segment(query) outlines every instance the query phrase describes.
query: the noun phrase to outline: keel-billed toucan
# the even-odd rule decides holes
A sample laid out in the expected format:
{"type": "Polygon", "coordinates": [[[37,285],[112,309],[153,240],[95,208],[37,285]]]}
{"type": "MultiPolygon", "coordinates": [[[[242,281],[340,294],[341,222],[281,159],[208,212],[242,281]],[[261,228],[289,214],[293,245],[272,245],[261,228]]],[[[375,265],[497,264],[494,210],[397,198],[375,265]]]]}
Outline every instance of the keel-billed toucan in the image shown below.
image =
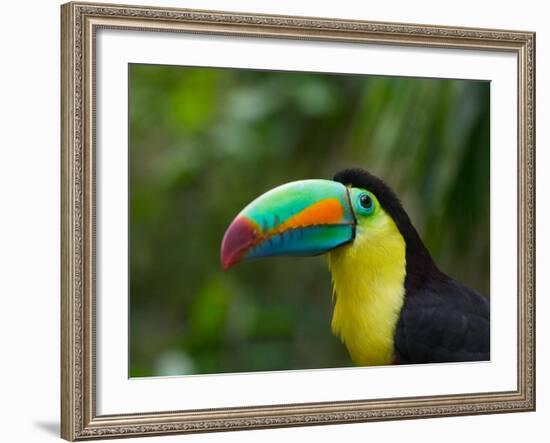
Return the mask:
{"type": "Polygon", "coordinates": [[[346,346],[354,363],[358,365],[375,365],[488,360],[490,350],[489,317],[489,302],[485,297],[439,271],[395,194],[383,181],[361,169],[349,169],[338,173],[333,180],[306,180],[287,183],[260,196],[246,207],[229,226],[222,241],[221,252],[222,266],[226,269],[242,260],[271,256],[297,256],[326,254],[333,281],[334,308],[331,326],[333,331],[346,346]]]}

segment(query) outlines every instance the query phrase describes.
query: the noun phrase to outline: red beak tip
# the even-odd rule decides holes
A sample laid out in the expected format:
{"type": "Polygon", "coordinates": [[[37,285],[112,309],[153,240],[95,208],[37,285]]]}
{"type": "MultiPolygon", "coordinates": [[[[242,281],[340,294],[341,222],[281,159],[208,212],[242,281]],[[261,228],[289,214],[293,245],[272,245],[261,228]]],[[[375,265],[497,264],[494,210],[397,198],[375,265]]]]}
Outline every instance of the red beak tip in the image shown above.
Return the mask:
{"type": "Polygon", "coordinates": [[[221,264],[223,271],[227,270],[232,267],[237,263],[241,261],[233,255],[229,255],[229,256],[223,254],[223,250],[222,252],[221,259],[221,264]]]}
{"type": "Polygon", "coordinates": [[[238,216],[231,224],[227,230],[222,241],[221,251],[221,255],[220,255],[222,268],[226,270],[239,262],[249,248],[256,236],[256,230],[249,220],[242,216],[238,216]]]}
{"type": "Polygon", "coordinates": [[[221,260],[221,264],[222,268],[225,272],[227,270],[231,267],[231,263],[226,261],[222,258],[221,260]]]}

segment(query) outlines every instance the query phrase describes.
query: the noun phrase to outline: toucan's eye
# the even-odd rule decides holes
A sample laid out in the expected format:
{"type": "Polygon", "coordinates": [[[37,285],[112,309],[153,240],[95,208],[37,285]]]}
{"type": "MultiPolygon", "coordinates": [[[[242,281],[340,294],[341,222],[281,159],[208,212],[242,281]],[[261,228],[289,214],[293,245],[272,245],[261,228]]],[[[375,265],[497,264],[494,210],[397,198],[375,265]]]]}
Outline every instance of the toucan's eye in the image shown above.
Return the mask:
{"type": "Polygon", "coordinates": [[[364,193],[360,195],[359,200],[361,206],[368,211],[372,210],[373,206],[373,201],[370,195],[366,193],[364,193]]]}

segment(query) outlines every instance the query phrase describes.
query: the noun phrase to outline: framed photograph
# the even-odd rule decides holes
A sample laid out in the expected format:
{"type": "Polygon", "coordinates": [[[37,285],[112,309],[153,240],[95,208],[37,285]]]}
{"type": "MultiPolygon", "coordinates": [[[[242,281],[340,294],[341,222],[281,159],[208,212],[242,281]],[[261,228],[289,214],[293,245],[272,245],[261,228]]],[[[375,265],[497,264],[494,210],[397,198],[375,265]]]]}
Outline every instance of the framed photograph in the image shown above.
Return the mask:
{"type": "Polygon", "coordinates": [[[358,422],[535,410],[535,34],[530,32],[111,5],[76,2],[62,5],[62,393],[61,437],[71,440],[358,422]]]}

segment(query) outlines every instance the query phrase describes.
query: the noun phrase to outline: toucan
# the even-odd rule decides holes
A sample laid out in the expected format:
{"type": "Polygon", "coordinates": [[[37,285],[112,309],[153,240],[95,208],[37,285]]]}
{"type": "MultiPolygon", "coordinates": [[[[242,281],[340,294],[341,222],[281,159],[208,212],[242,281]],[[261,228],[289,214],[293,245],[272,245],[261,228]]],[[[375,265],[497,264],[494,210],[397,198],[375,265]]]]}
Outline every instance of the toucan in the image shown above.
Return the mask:
{"type": "Polygon", "coordinates": [[[490,360],[490,308],[488,299],[439,270],[395,193],[380,179],[363,169],[347,169],[336,174],[332,180],[314,179],[296,181],[281,185],[260,196],[243,209],[230,224],[221,243],[221,263],[224,270],[244,260],[275,256],[311,256],[325,254],[332,277],[333,301],[332,331],[344,343],[354,364],[360,366],[478,361],[490,360]]]}

